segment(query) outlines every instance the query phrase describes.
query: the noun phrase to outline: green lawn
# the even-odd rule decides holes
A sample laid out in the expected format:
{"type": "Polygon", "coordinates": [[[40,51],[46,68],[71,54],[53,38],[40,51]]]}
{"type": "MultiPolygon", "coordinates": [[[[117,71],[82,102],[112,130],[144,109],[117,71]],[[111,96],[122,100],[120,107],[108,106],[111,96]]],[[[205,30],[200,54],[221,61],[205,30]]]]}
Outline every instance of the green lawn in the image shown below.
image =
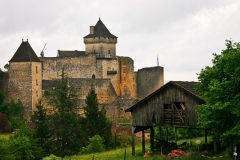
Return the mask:
{"type": "Polygon", "coordinates": [[[8,140],[9,139],[9,135],[11,134],[0,134],[0,138],[3,138],[8,140]]]}
{"type": "MultiPolygon", "coordinates": [[[[134,156],[132,156],[132,149],[133,148],[129,147],[108,151],[104,152],[85,155],[78,155],[64,158],[64,160],[88,160],[92,160],[93,158],[96,160],[123,160],[124,158],[125,148],[126,150],[126,160],[169,160],[171,159],[167,156],[154,155],[150,157],[143,157],[142,148],[140,147],[143,147],[139,144],[140,145],[136,145],[135,149],[136,151],[136,155],[134,156]]],[[[185,140],[179,140],[178,143],[179,144],[186,141],[189,143],[192,142],[193,146],[195,146],[196,147],[192,147],[191,155],[183,157],[178,158],[178,160],[190,160],[205,159],[202,157],[198,156],[196,141],[197,139],[201,140],[201,145],[205,144],[204,143],[204,137],[202,137],[198,138],[185,140]]],[[[214,158],[215,159],[227,160],[231,160],[231,158],[222,153],[217,156],[224,155],[224,157],[214,158]]],[[[150,146],[148,142],[146,145],[146,152],[149,151],[150,146]]],[[[208,142],[212,141],[211,140],[211,137],[208,137],[208,142]]],[[[204,154],[205,153],[200,153],[200,155],[204,154]]]]}

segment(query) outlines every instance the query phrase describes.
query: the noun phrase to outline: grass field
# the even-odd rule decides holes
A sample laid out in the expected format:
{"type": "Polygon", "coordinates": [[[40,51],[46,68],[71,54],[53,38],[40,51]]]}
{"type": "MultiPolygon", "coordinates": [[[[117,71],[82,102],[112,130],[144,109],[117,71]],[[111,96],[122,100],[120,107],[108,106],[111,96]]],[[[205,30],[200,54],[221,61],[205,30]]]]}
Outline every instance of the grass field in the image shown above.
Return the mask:
{"type": "MultiPolygon", "coordinates": [[[[64,158],[64,160],[89,160],[95,159],[96,160],[123,160],[125,151],[126,149],[126,160],[170,160],[171,158],[167,156],[154,155],[150,157],[143,157],[143,155],[141,145],[136,145],[135,149],[136,151],[136,155],[134,156],[132,156],[132,152],[131,147],[129,147],[113,150],[100,153],[97,153],[85,155],[78,155],[64,158]]],[[[195,147],[192,148],[191,155],[177,158],[179,160],[193,160],[204,159],[208,159],[207,157],[199,156],[198,152],[197,151],[196,140],[199,139],[204,145],[204,137],[200,137],[200,138],[186,140],[182,140],[178,141],[178,144],[182,144],[180,143],[187,141],[188,143],[192,142],[192,143],[195,147]]],[[[217,156],[213,159],[231,160],[231,158],[222,153],[217,156]],[[220,157],[220,155],[224,155],[224,157],[220,157]]],[[[146,151],[149,151],[150,146],[148,142],[146,145],[146,151]]],[[[211,138],[210,136],[208,139],[208,142],[210,142],[211,138]]],[[[201,156],[204,153],[200,153],[201,156]]]]}
{"type": "Polygon", "coordinates": [[[0,138],[3,138],[8,140],[9,138],[9,134],[0,134],[0,138]]]}

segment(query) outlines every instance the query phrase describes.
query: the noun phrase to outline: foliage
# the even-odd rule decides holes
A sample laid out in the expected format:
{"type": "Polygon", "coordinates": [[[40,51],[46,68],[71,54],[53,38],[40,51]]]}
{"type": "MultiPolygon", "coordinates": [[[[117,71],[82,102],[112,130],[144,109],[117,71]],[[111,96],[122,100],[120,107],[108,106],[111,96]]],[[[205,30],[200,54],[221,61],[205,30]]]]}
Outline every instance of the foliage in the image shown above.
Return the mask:
{"type": "Polygon", "coordinates": [[[12,130],[20,128],[23,126],[25,126],[25,120],[23,118],[23,114],[24,108],[23,104],[20,99],[16,102],[15,103],[12,99],[10,102],[3,102],[0,106],[0,112],[3,113],[7,114],[7,115],[9,122],[9,126],[10,126],[12,130]]]}
{"type": "Polygon", "coordinates": [[[10,145],[7,139],[0,137],[0,159],[7,160],[11,160],[15,159],[15,155],[12,154],[10,149],[10,145]]]}
{"type": "Polygon", "coordinates": [[[50,91],[50,95],[47,97],[49,104],[52,107],[47,110],[49,114],[49,120],[46,119],[48,118],[44,115],[46,111],[42,110],[41,103],[38,107],[38,111],[36,113],[36,121],[38,121],[37,126],[38,130],[38,134],[41,132],[45,132],[40,130],[40,127],[44,127],[46,121],[48,129],[46,132],[50,132],[51,133],[44,133],[44,136],[48,136],[46,137],[39,137],[43,139],[47,138],[49,146],[51,149],[51,153],[62,157],[66,155],[70,155],[78,153],[82,145],[81,140],[80,116],[79,111],[78,104],[78,100],[75,87],[72,83],[70,83],[69,78],[65,73],[63,68],[62,72],[61,79],[56,79],[55,82],[56,88],[51,90],[50,91]]]}
{"type": "Polygon", "coordinates": [[[131,145],[132,143],[131,144],[132,141],[131,136],[129,136],[126,132],[122,131],[124,132],[117,133],[116,141],[116,145],[120,147],[126,147],[131,145]]]}
{"type": "Polygon", "coordinates": [[[9,64],[5,64],[4,67],[5,70],[6,68],[7,72],[9,68],[9,64]]]}
{"type": "Polygon", "coordinates": [[[45,160],[63,160],[61,159],[63,158],[59,157],[56,156],[52,154],[49,156],[42,159],[45,160]]]}
{"type": "MultiPolygon", "coordinates": [[[[4,102],[4,95],[2,91],[0,89],[0,107],[4,102]]],[[[1,72],[0,71],[0,73],[1,73],[1,72]]]]}
{"type": "Polygon", "coordinates": [[[0,133],[9,133],[10,131],[10,127],[9,129],[7,116],[5,113],[1,113],[0,111],[0,133]]]}
{"type": "MultiPolygon", "coordinates": [[[[178,140],[187,139],[191,139],[196,137],[200,137],[204,136],[204,131],[203,129],[199,129],[183,128],[177,128],[177,138],[178,140]]],[[[175,140],[174,129],[174,127],[168,127],[168,140],[172,141],[175,140]]],[[[166,131],[166,127],[161,127],[161,139],[165,139],[166,131]]],[[[155,134],[154,135],[155,138],[159,138],[159,127],[155,127],[154,130],[155,134]]]]}
{"type": "Polygon", "coordinates": [[[36,127],[35,126],[36,133],[36,137],[38,137],[38,141],[42,148],[48,153],[50,152],[50,139],[52,135],[52,131],[49,125],[50,118],[51,117],[47,115],[47,109],[43,107],[42,100],[39,100],[37,105],[36,106],[37,111],[34,111],[34,116],[33,114],[32,121],[35,123],[36,127]]]}
{"type": "Polygon", "coordinates": [[[35,130],[29,129],[29,128],[25,126],[26,127],[22,127],[19,131],[14,133],[15,134],[11,136],[10,135],[9,142],[11,145],[11,150],[13,153],[11,154],[15,154],[19,159],[39,159],[43,157],[43,150],[40,145],[39,146],[38,140],[35,135],[35,130]]]}
{"type": "Polygon", "coordinates": [[[87,154],[92,153],[101,152],[105,150],[105,147],[103,143],[104,142],[103,138],[102,138],[98,135],[96,135],[91,138],[89,138],[89,145],[88,143],[87,147],[83,147],[81,153],[83,154],[87,154]]]}
{"type": "Polygon", "coordinates": [[[197,112],[199,116],[199,120],[200,124],[207,128],[212,128],[216,139],[220,139],[223,145],[238,144],[240,141],[240,122],[239,124],[240,118],[240,62],[240,43],[234,43],[230,40],[226,40],[226,49],[224,49],[220,55],[213,54],[213,61],[212,59],[213,66],[211,67],[208,66],[201,70],[200,74],[198,76],[199,84],[197,84],[196,88],[201,97],[206,101],[206,104],[201,105],[197,108],[197,112]]]}
{"type": "Polygon", "coordinates": [[[92,84],[91,87],[85,101],[86,102],[86,106],[83,107],[85,118],[83,118],[84,127],[87,135],[90,137],[93,137],[94,135],[98,135],[102,137],[104,140],[104,145],[109,147],[113,147],[113,138],[111,128],[111,122],[107,119],[106,115],[106,111],[104,107],[101,109],[99,109],[98,104],[97,95],[93,86],[92,84]]]}

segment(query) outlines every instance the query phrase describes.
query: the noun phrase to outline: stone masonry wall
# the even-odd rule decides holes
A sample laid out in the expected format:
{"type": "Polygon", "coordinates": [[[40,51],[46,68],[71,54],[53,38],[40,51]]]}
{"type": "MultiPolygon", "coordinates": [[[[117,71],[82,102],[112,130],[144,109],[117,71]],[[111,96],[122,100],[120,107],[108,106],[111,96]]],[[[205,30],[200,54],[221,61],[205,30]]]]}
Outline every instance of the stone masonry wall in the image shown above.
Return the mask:
{"type": "Polygon", "coordinates": [[[32,69],[31,65],[32,66],[31,62],[10,62],[9,65],[9,75],[8,90],[7,101],[14,100],[14,101],[21,100],[26,108],[24,114],[25,118],[29,119],[31,114],[32,114],[32,69]]]}
{"type": "Polygon", "coordinates": [[[164,71],[163,67],[157,66],[158,67],[153,67],[145,68],[138,70],[137,75],[137,94],[139,99],[141,99],[145,97],[153,92],[159,88],[164,85],[164,71]]]}
{"type": "Polygon", "coordinates": [[[32,113],[33,115],[33,111],[36,110],[36,105],[38,101],[42,96],[42,63],[40,62],[32,62],[32,69],[31,67],[32,73],[32,113]]]}
{"type": "Polygon", "coordinates": [[[60,57],[44,58],[40,58],[40,59],[43,63],[43,79],[47,80],[51,80],[60,76],[63,68],[65,69],[66,73],[68,73],[69,77],[76,78],[91,78],[93,74],[96,76],[96,60],[95,55],[91,55],[91,54],[87,56],[75,57],[60,57]]]}

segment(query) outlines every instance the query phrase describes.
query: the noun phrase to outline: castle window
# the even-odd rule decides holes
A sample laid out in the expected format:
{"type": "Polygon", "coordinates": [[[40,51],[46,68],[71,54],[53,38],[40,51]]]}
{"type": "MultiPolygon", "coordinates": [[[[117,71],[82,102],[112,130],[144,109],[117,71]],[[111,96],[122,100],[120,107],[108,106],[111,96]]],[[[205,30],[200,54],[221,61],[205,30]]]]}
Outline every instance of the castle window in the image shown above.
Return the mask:
{"type": "Polygon", "coordinates": [[[108,54],[110,54],[110,50],[108,50],[108,54]]]}
{"type": "Polygon", "coordinates": [[[36,65],[36,73],[38,73],[38,67],[36,65]]]}
{"type": "Polygon", "coordinates": [[[96,50],[94,50],[94,53],[96,53],[96,50]]]}
{"type": "Polygon", "coordinates": [[[36,80],[36,85],[38,85],[38,80],[36,80]]]}
{"type": "Polygon", "coordinates": [[[126,81],[126,77],[124,77],[124,81],[126,81]]]}
{"type": "Polygon", "coordinates": [[[38,91],[36,91],[36,96],[38,96],[38,91]]]}
{"type": "Polygon", "coordinates": [[[93,79],[95,79],[95,75],[93,73],[92,78],[93,79]]]}

